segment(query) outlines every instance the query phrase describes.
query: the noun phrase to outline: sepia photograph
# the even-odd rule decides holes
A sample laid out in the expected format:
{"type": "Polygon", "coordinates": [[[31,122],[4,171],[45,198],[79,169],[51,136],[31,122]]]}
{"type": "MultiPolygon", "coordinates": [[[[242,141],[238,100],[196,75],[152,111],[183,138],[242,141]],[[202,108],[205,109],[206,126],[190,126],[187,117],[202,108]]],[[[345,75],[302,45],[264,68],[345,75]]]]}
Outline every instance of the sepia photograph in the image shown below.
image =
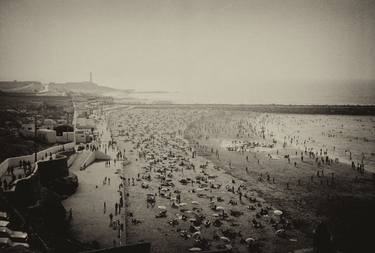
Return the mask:
{"type": "Polygon", "coordinates": [[[375,0],[0,0],[0,253],[350,253],[374,253],[375,246],[375,0]]]}

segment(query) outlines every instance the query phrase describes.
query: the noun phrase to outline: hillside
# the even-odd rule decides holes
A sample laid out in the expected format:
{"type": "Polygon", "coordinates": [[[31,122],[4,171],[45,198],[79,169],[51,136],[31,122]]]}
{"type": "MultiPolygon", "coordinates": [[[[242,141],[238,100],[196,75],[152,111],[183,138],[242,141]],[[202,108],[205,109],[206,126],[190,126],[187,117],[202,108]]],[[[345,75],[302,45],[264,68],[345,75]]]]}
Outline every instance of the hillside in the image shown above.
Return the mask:
{"type": "Polygon", "coordinates": [[[121,90],[99,85],[95,83],[86,81],[84,82],[78,82],[56,83],[51,83],[47,86],[49,86],[49,91],[63,92],[86,93],[97,95],[108,95],[115,92],[117,93],[121,93],[124,95],[130,94],[131,90],[121,90]]]}
{"type": "Polygon", "coordinates": [[[7,93],[38,93],[43,89],[43,85],[41,82],[31,81],[0,81],[0,91],[7,93]]]}

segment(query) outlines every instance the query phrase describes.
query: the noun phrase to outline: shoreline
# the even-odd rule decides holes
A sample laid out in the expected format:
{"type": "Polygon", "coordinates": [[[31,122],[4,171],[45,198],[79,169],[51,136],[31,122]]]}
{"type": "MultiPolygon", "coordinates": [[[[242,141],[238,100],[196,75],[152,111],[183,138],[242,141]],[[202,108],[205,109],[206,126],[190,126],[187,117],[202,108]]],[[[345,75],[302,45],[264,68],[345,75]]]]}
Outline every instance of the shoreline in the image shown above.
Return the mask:
{"type": "MultiPolygon", "coordinates": [[[[339,228],[342,221],[338,220],[335,216],[335,212],[339,212],[340,208],[334,205],[339,205],[357,203],[363,206],[363,203],[374,202],[375,185],[371,173],[367,173],[359,179],[361,185],[352,187],[353,181],[346,178],[358,174],[355,170],[351,169],[349,165],[341,162],[332,166],[327,172],[333,171],[338,174],[335,178],[334,183],[327,185],[330,181],[330,177],[328,173],[321,179],[315,177],[313,182],[309,182],[310,178],[306,174],[306,169],[314,170],[313,166],[309,163],[298,164],[298,169],[291,173],[289,169],[279,169],[285,166],[286,161],[269,159],[266,152],[249,152],[245,154],[249,156],[250,161],[246,163],[245,158],[236,152],[226,151],[222,148],[220,150],[220,159],[218,159],[209,151],[212,146],[215,150],[215,145],[205,145],[207,143],[194,139],[189,139],[189,143],[195,143],[198,141],[202,147],[196,151],[202,155],[219,167],[224,169],[226,172],[239,180],[244,180],[255,191],[270,204],[279,208],[284,211],[286,216],[291,219],[295,230],[299,231],[302,238],[301,246],[312,245],[313,231],[320,221],[324,221],[328,223],[330,228],[340,240],[336,244],[342,246],[348,238],[346,236],[347,231],[339,228]],[[268,181],[265,176],[272,173],[274,171],[276,182],[268,181]],[[232,168],[228,168],[228,160],[231,160],[232,168]],[[340,175],[338,171],[345,171],[344,175],[340,175]],[[264,175],[262,181],[259,181],[260,175],[264,175]],[[243,169],[248,166],[248,173],[243,169]],[[301,180],[301,185],[298,185],[298,180],[301,180]],[[258,158],[261,164],[256,163],[258,158]],[[319,181],[323,179],[323,183],[319,181]]],[[[359,240],[357,235],[354,241],[358,242],[367,233],[371,234],[370,227],[365,223],[365,219],[371,224],[375,224],[375,220],[370,215],[372,213],[362,207],[357,209],[357,213],[362,213],[366,217],[357,222],[356,217],[346,216],[346,222],[356,228],[363,227],[363,231],[360,233],[362,237],[359,240]]],[[[375,211],[375,205],[369,206],[370,210],[375,211]]],[[[367,247],[369,246],[370,240],[367,240],[367,247]]],[[[366,245],[362,245],[362,249],[366,249],[366,245]]],[[[299,160],[298,157],[291,160],[299,160]]],[[[293,151],[289,149],[288,152],[293,151]]]]}
{"type": "MultiPolygon", "coordinates": [[[[323,115],[358,116],[375,116],[375,104],[331,104],[333,105],[327,104],[286,104],[235,104],[205,103],[207,104],[199,103],[193,103],[189,104],[185,103],[163,103],[163,101],[156,102],[154,103],[129,103],[123,102],[118,104],[133,106],[137,108],[166,109],[172,108],[183,109],[193,108],[194,109],[221,109],[226,110],[255,112],[264,113],[287,114],[323,115]]],[[[141,101],[145,100],[139,99],[141,101]]]]}

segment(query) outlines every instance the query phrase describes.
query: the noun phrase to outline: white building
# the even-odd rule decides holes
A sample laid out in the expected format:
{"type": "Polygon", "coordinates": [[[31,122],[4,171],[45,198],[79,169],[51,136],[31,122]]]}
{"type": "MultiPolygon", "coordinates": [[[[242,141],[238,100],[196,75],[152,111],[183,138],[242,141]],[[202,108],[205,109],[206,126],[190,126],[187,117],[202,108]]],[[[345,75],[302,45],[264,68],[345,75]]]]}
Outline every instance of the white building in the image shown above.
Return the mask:
{"type": "Polygon", "coordinates": [[[79,118],[78,118],[76,120],[76,127],[80,129],[96,129],[96,124],[95,119],[79,118]]]}
{"type": "Polygon", "coordinates": [[[73,142],[74,140],[74,134],[75,136],[74,132],[63,132],[61,136],[56,136],[56,139],[57,143],[66,143],[73,142]]]}
{"type": "Polygon", "coordinates": [[[80,143],[85,143],[89,142],[89,134],[84,130],[76,130],[75,133],[76,142],[77,144],[80,143]]]}
{"type": "Polygon", "coordinates": [[[47,143],[56,143],[56,132],[55,130],[45,129],[38,129],[37,132],[37,137],[43,141],[47,143]]]}

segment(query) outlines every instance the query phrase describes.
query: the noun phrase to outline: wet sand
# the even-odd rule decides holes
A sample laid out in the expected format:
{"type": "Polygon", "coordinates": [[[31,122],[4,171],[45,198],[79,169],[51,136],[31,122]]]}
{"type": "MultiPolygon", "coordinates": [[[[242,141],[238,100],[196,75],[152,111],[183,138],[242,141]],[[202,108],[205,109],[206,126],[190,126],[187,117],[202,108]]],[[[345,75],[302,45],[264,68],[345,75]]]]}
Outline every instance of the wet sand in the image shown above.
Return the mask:
{"type": "MultiPolygon", "coordinates": [[[[371,213],[375,211],[375,187],[373,175],[366,170],[362,173],[345,163],[335,162],[328,164],[319,164],[304,151],[303,145],[288,145],[284,148],[281,141],[274,143],[275,136],[266,131],[264,139],[260,130],[247,134],[240,128],[233,129],[226,133],[230,127],[224,127],[220,130],[211,134],[201,130],[201,136],[197,136],[197,127],[204,130],[205,126],[193,127],[192,132],[186,131],[191,143],[195,143],[200,152],[217,165],[223,168],[234,177],[243,179],[257,191],[266,201],[283,210],[292,223],[292,231],[299,231],[298,244],[305,247],[312,244],[313,231],[321,220],[326,221],[333,235],[335,247],[344,252],[367,252],[372,248],[370,234],[375,224],[375,220],[371,213]],[[262,143],[268,145],[273,144],[274,148],[252,148],[247,152],[229,151],[222,145],[233,141],[248,141],[262,143]],[[220,158],[211,152],[211,148],[219,151],[220,158]],[[290,163],[284,156],[290,156],[290,163]],[[303,162],[301,158],[301,151],[303,155],[303,162]],[[267,181],[267,175],[271,177],[267,181]]],[[[299,135],[308,134],[302,126],[293,128],[293,124],[286,123],[286,127],[297,136],[299,131],[299,135]]],[[[286,252],[296,248],[284,242],[278,241],[280,252],[286,252]]],[[[357,147],[357,153],[361,149],[369,155],[373,147],[357,147]]],[[[374,136],[367,131],[362,131],[355,129],[363,135],[374,136]]],[[[372,129],[372,124],[364,124],[362,128],[372,129]]],[[[276,115],[276,117],[284,118],[290,117],[289,115],[276,115]]],[[[331,144],[328,138],[327,144],[331,144]]],[[[337,145],[338,149],[343,148],[337,145]]],[[[330,157],[333,152],[329,152],[330,157]]],[[[318,131],[322,131],[321,127],[318,131]]]]}

